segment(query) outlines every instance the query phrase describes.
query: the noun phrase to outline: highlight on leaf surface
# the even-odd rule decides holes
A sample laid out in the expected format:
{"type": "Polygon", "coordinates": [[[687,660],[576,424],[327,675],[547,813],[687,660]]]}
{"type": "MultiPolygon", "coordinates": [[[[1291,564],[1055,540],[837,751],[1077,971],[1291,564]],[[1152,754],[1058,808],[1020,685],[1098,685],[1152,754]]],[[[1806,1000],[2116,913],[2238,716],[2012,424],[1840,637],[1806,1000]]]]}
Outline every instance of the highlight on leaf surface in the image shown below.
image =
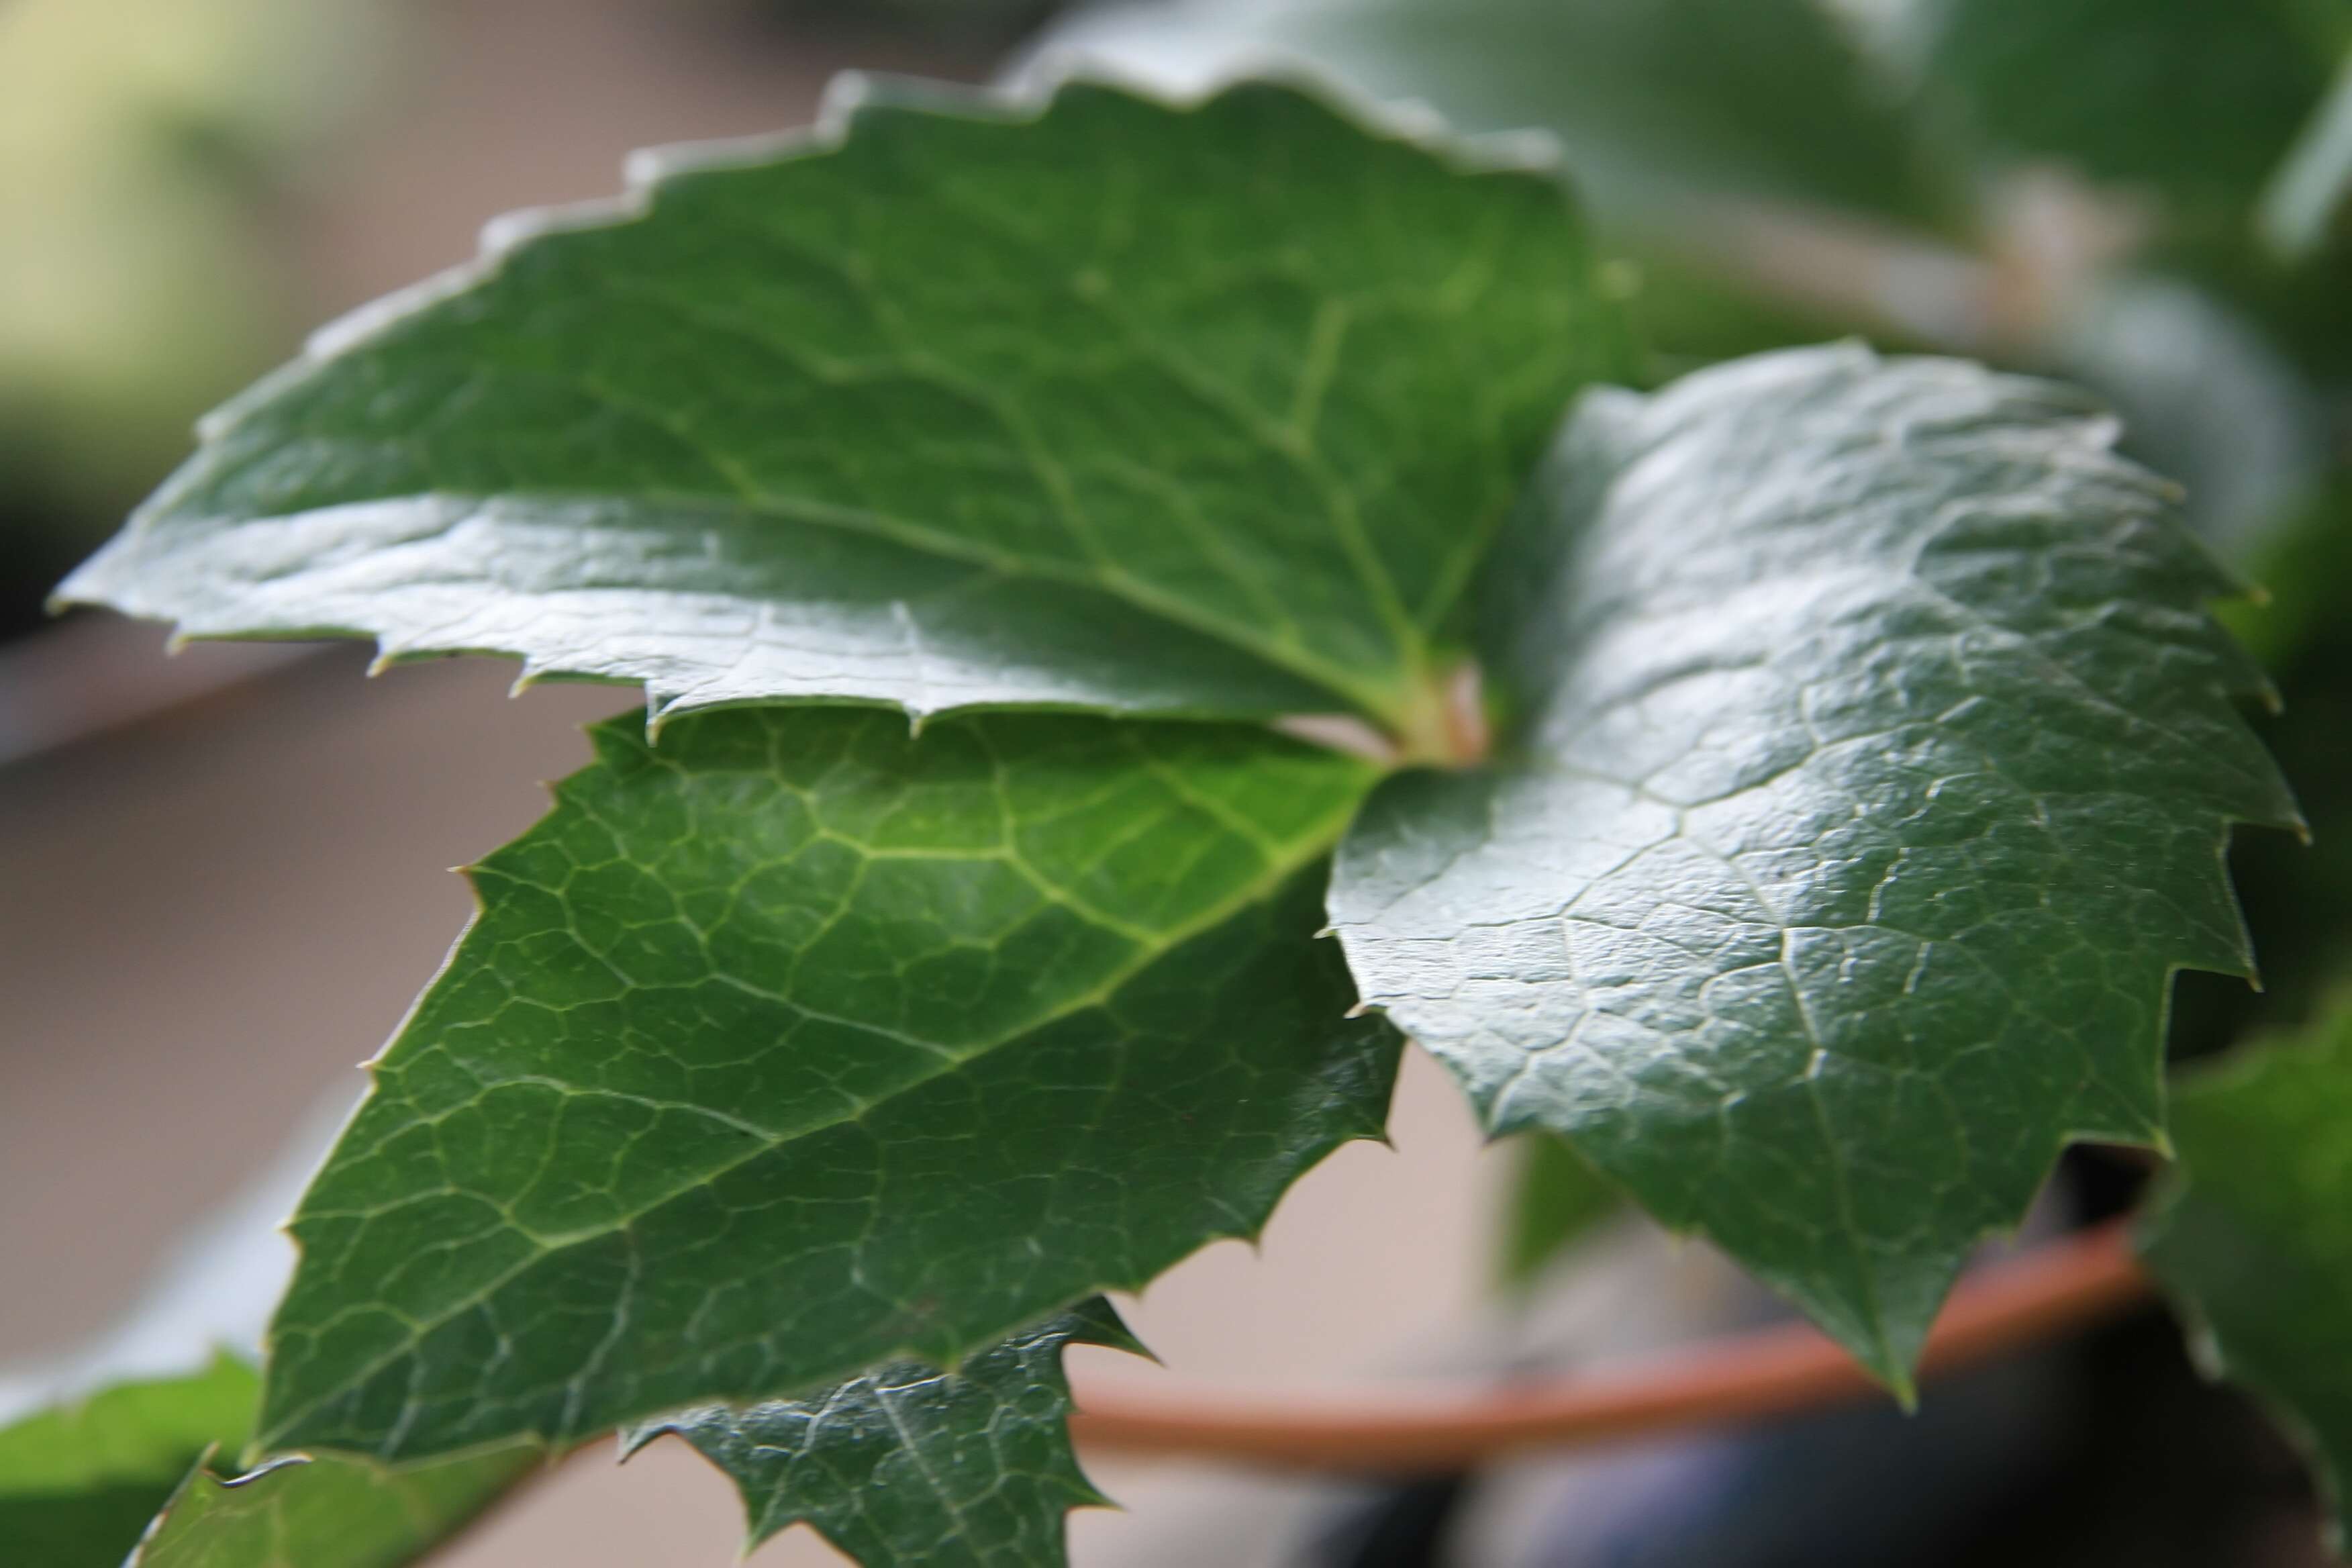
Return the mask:
{"type": "MultiPolygon", "coordinates": [[[[1027,102],[895,88],[845,109],[815,140],[657,155],[628,205],[509,224],[483,263],[369,311],[206,423],[199,454],[60,595],[173,619],[186,636],[373,635],[387,658],[467,649],[520,655],[526,672],[644,682],[655,723],[611,722],[542,823],[472,869],[480,914],[373,1068],[373,1089],[295,1214],[302,1259],[272,1327],[255,1454],[317,1454],[227,1483],[192,1463],[176,1428],[126,1450],[125,1487],[183,1478],[144,1549],[149,1568],[234,1568],[263,1540],[311,1568],[388,1568],[444,1536],[547,1450],[612,1430],[683,1435],[737,1479],[757,1539],[803,1521],[868,1561],[1058,1563],[1068,1508],[1097,1500],[1068,1450],[1065,1346],[1125,1340],[1096,1293],[1137,1286],[1214,1237],[1254,1235],[1286,1186],[1341,1141],[1380,1134],[1403,1030],[1452,1068],[1493,1131],[1532,1131],[1556,1157],[1518,1215],[1522,1273],[1623,1189],[1672,1227],[1703,1232],[1798,1302],[1899,1394],[1960,1260],[2023,1210],[2069,1139],[2163,1144],[2162,1034],[2173,969],[2250,970],[2221,860],[2233,823],[2296,824],[2294,805],[2237,710],[2264,682],[2204,608],[2231,585],[2175,521],[2172,488],[2113,456],[2113,423],[2065,391],[1961,364],[1830,347],[1726,363],[1649,396],[1589,386],[1618,368],[1620,339],[1575,208],[1557,177],[1356,118],[1295,87],[1255,81],[1178,106],[1084,82],[1027,102]],[[1473,651],[1514,722],[1494,757],[1463,741],[1473,651]],[[1372,731],[1379,764],[1284,738],[1372,731]]],[[[2158,1247],[2258,1384],[2336,1308],[2332,1232],[2296,1231],[2295,1288],[2244,1308],[2193,1242],[2234,1201],[2219,1095],[2191,1122],[2216,1146],[2158,1247]]],[[[1812,79],[1857,85],[1860,58],[1816,16],[1812,79]]],[[[2323,1378],[2295,1396],[2324,1440],[2342,1417],[2323,1378]]]]}
{"type": "Polygon", "coordinates": [[[2340,1000],[2330,1015],[2300,1036],[2262,1042],[2178,1078],[2171,1108],[2178,1169],[2142,1233],[2143,1256],[2193,1328],[2193,1342],[2210,1374],[2244,1385],[2275,1415],[2309,1453],[2332,1509],[2331,1533],[2340,1552],[2352,1511],[2352,1006],[2340,1000]]]}
{"type": "Polygon", "coordinates": [[[971,707],[1057,707],[1202,717],[1351,710],[1412,750],[1429,746],[1467,583],[1567,396],[1619,366],[1620,341],[1572,202],[1558,175],[1360,123],[1301,89],[1249,81],[1182,107],[1080,82],[1034,103],[909,84],[866,90],[808,142],[729,144],[646,156],[630,204],[510,222],[485,263],[383,302],[207,420],[195,457],[58,595],[173,621],[187,637],[373,636],[388,658],[449,650],[504,652],[542,673],[646,682],[655,714],[780,699],[893,703],[918,716],[971,707]]]}
{"type": "Polygon", "coordinates": [[[473,871],[483,911],[374,1069],[374,1088],[293,1217],[300,1265],[272,1329],[260,1443],[413,1458],[529,1434],[558,1445],[696,1404],[787,1397],[910,1356],[945,1366],[1101,1289],[1136,1287],[1213,1238],[1253,1233],[1289,1183],[1339,1142],[1381,1132],[1399,1046],[1383,1020],[1346,1016],[1353,997],[1337,946],[1316,939],[1328,853],[1373,775],[1365,763],[1247,727],[1018,714],[938,722],[916,738],[888,711],[814,707],[741,710],[676,720],[654,747],[630,719],[597,728],[598,762],[561,784],[552,814],[473,871]]]}
{"type": "Polygon", "coordinates": [[[1079,1469],[1066,1427],[1072,1404],[1061,1357],[1072,1342],[1141,1351],[1108,1302],[1097,1298],[945,1370],[920,1363],[892,1363],[815,1394],[740,1407],[709,1405],[643,1424],[623,1435],[625,1453],[667,1433],[683,1436],[734,1480],[745,1500],[749,1550],[797,1522],[807,1522],[857,1563],[870,1565],[920,1563],[937,1568],[1062,1568],[1067,1511],[1108,1502],[1079,1469]]]}
{"type": "Polygon", "coordinates": [[[2160,1143],[2162,1021],[2174,967],[2247,973],[2250,960],[2221,861],[2232,823],[2295,824],[2294,803],[2238,710],[2264,682],[2202,606],[2231,585],[2172,521],[2169,487],[2110,455],[2112,426],[2063,390],[1944,360],[1888,360],[1846,346],[1765,355],[1697,374],[1649,398],[1610,392],[1585,399],[1491,565],[1484,618],[1488,662],[1528,703],[1517,753],[1486,774],[1404,774],[1377,791],[1339,851],[1330,911],[1364,997],[1453,1068],[1494,1131],[1551,1130],[1670,1226],[1701,1231],[1794,1300],[1898,1393],[1959,1263],[1986,1233],[2014,1225],[2069,1139],[2160,1143]]]}

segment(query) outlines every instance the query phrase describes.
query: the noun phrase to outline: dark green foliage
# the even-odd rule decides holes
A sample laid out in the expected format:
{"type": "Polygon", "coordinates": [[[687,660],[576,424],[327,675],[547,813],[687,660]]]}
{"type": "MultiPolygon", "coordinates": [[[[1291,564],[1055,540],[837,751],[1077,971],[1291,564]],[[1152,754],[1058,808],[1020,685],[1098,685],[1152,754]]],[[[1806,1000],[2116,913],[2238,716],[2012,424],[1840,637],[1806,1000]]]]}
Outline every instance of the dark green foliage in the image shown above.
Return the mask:
{"type": "Polygon", "coordinates": [[[925,1563],[934,1568],[1054,1568],[1064,1562],[1065,1518],[1070,1509],[1107,1502],[1079,1470],[1065,1425],[1071,1406],[1061,1353],[1071,1342],[1139,1349],[1107,1301],[1096,1300],[974,1354],[949,1372],[919,1363],[889,1363],[818,1394],[739,1408],[706,1406],[641,1425],[624,1438],[632,1449],[667,1432],[684,1436],[736,1480],[746,1502],[751,1547],[803,1521],[860,1563],[925,1563]]]}
{"type": "Polygon", "coordinates": [[[1900,112],[1892,90],[1834,17],[1811,0],[1241,0],[1203,17],[1308,53],[1383,97],[1421,98],[1437,105],[1452,122],[1478,131],[1540,127],[1560,137],[1580,173],[1613,201],[1642,206],[1678,188],[1775,197],[1933,221],[1950,196],[1950,174],[1900,112]]]}
{"type": "Polygon", "coordinates": [[[788,697],[895,703],[916,716],[971,706],[1052,706],[1226,715],[1352,708],[1412,742],[1423,737],[1462,591],[1565,397],[1618,359],[1563,187],[1538,173],[1490,171],[1359,128],[1300,91],[1249,85],[1182,110],[1099,87],[1071,86],[1035,113],[1003,113],[940,93],[874,98],[828,142],[667,158],[634,221],[537,220],[477,276],[396,301],[211,419],[202,452],[61,595],[172,619],[192,636],[372,634],[391,657],[457,649],[519,654],[530,670],[646,681],[656,713],[788,697]]]}
{"type": "Polygon", "coordinates": [[[2330,0],[1952,0],[1944,6],[1928,68],[1933,87],[1956,98],[1969,126],[1999,153],[2064,163],[2092,179],[2151,189],[2192,218],[2216,213],[2240,220],[2322,100],[2347,35],[2343,21],[2329,18],[2330,0]]]}
{"type": "Polygon", "coordinates": [[[2265,1043],[2219,1067],[2185,1078],[2175,1099],[2172,1120],[2180,1168],[2167,1200],[2145,1232],[2146,1257],[2199,1329],[2201,1351],[2211,1370],[2253,1390],[2307,1443],[2336,1507],[2338,1541],[2352,1498],[2352,1009],[2339,1008],[2305,1037],[2265,1043]]]}
{"type": "Polygon", "coordinates": [[[2067,1140],[2159,1141],[2164,1002],[2173,965],[2245,973],[2251,962],[2221,866],[2231,823],[2294,824],[2294,806],[2236,707],[2263,689],[2259,672],[2201,608],[2230,584],[2169,519],[2167,487],[2106,453],[2111,428],[2058,390],[1942,361],[1880,362],[1858,348],[1768,355],[1696,376],[1651,398],[1592,398],[1559,445],[1495,571],[1489,664],[1528,699],[1521,752],[1490,775],[1401,777],[1376,794],[1339,855],[1332,915],[1365,995],[1454,1069],[1492,1129],[1558,1131],[1669,1226],[1701,1230],[1783,1290],[1898,1390],[1958,1266],[1984,1234],[2016,1222],[2067,1140]]]}
{"type": "Polygon", "coordinates": [[[1099,1288],[1137,1286],[1213,1238],[1254,1231],[1287,1184],[1337,1143],[1380,1131],[1398,1047],[1383,1023],[1343,1018],[1353,997],[1336,946],[1315,940],[1325,857],[1370,777],[1363,763],[1248,729],[1020,715],[936,723],[918,739],[894,713],[835,708],[764,708],[676,720],[655,749],[634,721],[598,729],[599,763],[565,782],[549,818],[473,870],[484,911],[374,1070],[376,1088],[294,1216],[301,1264],[274,1326],[261,1442],[416,1458],[527,1433],[560,1444],[695,1403],[773,1398],[911,1355],[945,1365],[1099,1288]]]}

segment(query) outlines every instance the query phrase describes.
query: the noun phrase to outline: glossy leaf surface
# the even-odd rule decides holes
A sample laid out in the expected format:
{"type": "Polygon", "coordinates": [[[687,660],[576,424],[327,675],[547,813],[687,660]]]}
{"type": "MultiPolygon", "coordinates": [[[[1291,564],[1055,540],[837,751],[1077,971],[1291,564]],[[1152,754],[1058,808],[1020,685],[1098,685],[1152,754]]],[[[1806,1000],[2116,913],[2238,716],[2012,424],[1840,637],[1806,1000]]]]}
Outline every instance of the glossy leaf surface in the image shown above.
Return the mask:
{"type": "Polygon", "coordinates": [[[2305,1442],[2334,1503],[2339,1543],[2352,1502],[2352,1010],[2340,1010],[2305,1038],[2250,1048],[2242,1058],[2183,1077],[2171,1110],[2179,1168],[2169,1200],[2143,1234],[2146,1258],[2198,1329],[2209,1370],[2252,1389],[2305,1442]]]}
{"type": "Polygon", "coordinates": [[[1426,726],[1457,600],[1566,397],[1614,355],[1570,200],[1550,174],[1489,168],[1364,128],[1297,89],[1246,84],[1185,109],[1079,84],[1020,111],[939,90],[874,97],[815,144],[735,146],[656,157],[636,213],[526,221],[480,268],[389,303],[212,418],[200,453],[60,595],[173,620],[191,636],[373,635],[390,656],[463,649],[521,655],[530,671],[646,681],[656,712],[786,698],[895,703],[918,715],[977,705],[1245,715],[1351,709],[1410,738],[1426,726]]]}
{"type": "Polygon", "coordinates": [[[1652,398],[1591,397],[1564,437],[1494,575],[1492,663],[1529,701],[1523,753],[1489,775],[1403,775],[1376,794],[1339,855],[1331,909],[1365,997],[1454,1069],[1492,1128],[1556,1131],[1670,1226],[1703,1231],[1788,1294],[1898,1389],[1958,1265],[1983,1234],[2015,1222],[2069,1138],[2159,1139],[2162,1023],[2172,965],[2245,973],[2249,960],[2221,859],[2232,821],[2292,822],[2293,803],[2236,710],[2261,678],[2200,606],[2230,585],[2171,520],[2168,487],[2109,455],[2112,427],[2063,391],[1945,361],[1880,361],[1856,347],[1766,355],[1693,376],[1652,398]]]}
{"type": "Polygon", "coordinates": [[[1031,715],[936,724],[914,739],[901,717],[871,710],[754,709],[677,721],[653,751],[634,721],[596,730],[599,762],[562,784],[553,814],[473,871],[484,911],[374,1070],[377,1086],[294,1217],[302,1260],[273,1330],[261,1442],[415,1457],[530,1433],[555,1444],[699,1403],[784,1397],[910,1355],[945,1365],[1099,1289],[1136,1286],[1213,1237],[1252,1232],[1289,1182],[1335,1144],[1381,1129],[1398,1047],[1385,1023],[1342,1017],[1354,998],[1337,947],[1316,940],[1325,857],[1369,782],[1365,764],[1248,728],[1031,715]]]}
{"type": "Polygon", "coordinates": [[[626,1436],[631,1449],[667,1432],[683,1436],[734,1479],[746,1501],[751,1547],[801,1521],[869,1568],[918,1562],[937,1568],[1060,1568],[1065,1562],[1065,1519],[1070,1509],[1105,1502],[1078,1468],[1066,1426],[1071,1405],[1061,1354],[1070,1342],[1135,1348],[1108,1303],[1098,1300],[980,1352],[949,1373],[920,1363],[892,1363],[814,1395],[739,1408],[711,1405],[647,1423],[626,1436]]]}

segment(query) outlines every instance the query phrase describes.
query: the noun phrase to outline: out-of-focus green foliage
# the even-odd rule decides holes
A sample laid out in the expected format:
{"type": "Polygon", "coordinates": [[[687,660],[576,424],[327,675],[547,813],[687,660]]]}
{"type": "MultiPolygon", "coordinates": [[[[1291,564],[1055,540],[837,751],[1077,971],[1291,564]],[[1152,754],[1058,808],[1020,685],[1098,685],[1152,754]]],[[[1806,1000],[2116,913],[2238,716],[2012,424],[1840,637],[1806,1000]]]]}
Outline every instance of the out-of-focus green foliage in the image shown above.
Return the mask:
{"type": "Polygon", "coordinates": [[[2305,0],[1945,0],[1933,13],[1927,89],[1957,105],[1958,119],[1991,158],[2057,161],[2095,181],[2145,190],[2170,206],[2182,221],[2240,221],[2323,98],[2346,30],[2305,0]]]}
{"type": "Polygon", "coordinates": [[[1507,1201],[1497,1255],[1497,1275],[1506,1286],[1528,1287],[1555,1260],[1624,1205],[1622,1194],[1601,1175],[1563,1138],[1536,1131],[1514,1139],[1517,1161],[1507,1201]]]}
{"type": "Polygon", "coordinates": [[[259,1383],[250,1366],[224,1353],[206,1365],[180,1375],[131,1379],[39,1407],[0,1427],[0,1561],[32,1568],[116,1568],[139,1540],[146,1524],[205,1456],[217,1447],[238,1447],[248,1435],[259,1383]]]}
{"type": "Polygon", "coordinates": [[[1276,57],[1316,62],[1381,99],[1421,100],[1465,131],[1542,130],[1561,139],[1582,187],[1607,207],[1645,208],[1706,195],[1776,198],[1932,222],[1953,205],[1957,171],[1901,112],[1892,83],[1838,19],[1813,0],[1179,0],[1173,5],[1111,8],[1078,18],[1056,42],[1153,74],[1199,79],[1276,57]]]}
{"type": "Polygon", "coordinates": [[[2157,272],[2119,270],[2084,285],[2063,302],[2036,353],[2060,374],[2097,389],[2123,419],[2125,449],[2185,487],[2184,514],[2199,533],[2226,556],[2242,562],[2263,550],[2325,484],[2329,459],[2326,400],[2320,387],[2283,353],[2252,313],[2183,279],[2157,272]]]}
{"type": "Polygon", "coordinates": [[[2184,1075],[2173,1107],[2179,1165],[2142,1237],[2147,1259],[2193,1325],[2208,1369],[2253,1389],[2305,1446],[2336,1510],[2333,1536],[2342,1547],[2352,1459],[2352,1012],[2338,1005],[2320,1025],[2295,1037],[2264,1041],[2217,1068],[2184,1075]]]}
{"type": "Polygon", "coordinates": [[[2312,1020],[2332,992],[2352,975],[2352,623],[2344,611],[2352,579],[2352,484],[2340,472],[2246,563],[2247,577],[2263,590],[2263,600],[2225,605],[2223,613],[2271,673],[2279,693],[2277,710],[2257,717],[2258,726],[2295,789],[2310,830],[2308,842],[2273,834],[2245,834],[2232,848],[2231,870],[2262,969],[2260,991],[2211,976],[2182,975],[2177,991],[2173,1035],[2177,1052],[2201,1057],[2225,1049],[2252,1030],[2302,1026],[2312,1020]]]}
{"type": "Polygon", "coordinates": [[[844,1384],[747,1407],[710,1405],[682,1411],[624,1432],[628,1453],[666,1432],[681,1436],[735,1481],[747,1509],[747,1550],[803,1521],[864,1564],[921,1563],[927,1568],[1056,1568],[1065,1562],[1066,1516],[1073,1509],[1108,1503],[1080,1470],[1066,1425],[1071,1404],[1060,1357],[1069,1344],[1091,1344],[1143,1352],[1108,1302],[1097,1298],[980,1351],[946,1371],[919,1362],[887,1363],[844,1384]]]}
{"type": "Polygon", "coordinates": [[[2352,190],[2352,61],[2340,69],[2326,100],[2315,111],[2291,152],[2263,194],[2261,219],[2264,237],[2277,254],[2291,259],[2304,259],[2319,250],[2336,229],[2352,190]]]}
{"type": "Polygon", "coordinates": [[[1360,994],[1456,1075],[1490,1131],[1555,1131],[1672,1229],[1701,1233],[1791,1300],[1898,1390],[1953,1278],[1984,1235],[2017,1225],[2063,1147],[2078,1139],[2161,1144],[2164,1000],[2176,966],[2246,974],[2250,962],[2219,858],[2233,822],[2293,825],[2294,805],[2233,705],[2260,675],[2200,607],[2228,584],[2168,514],[2168,486],[2108,453],[2108,423],[2063,390],[1959,363],[1836,346],[1756,356],[1699,373],[1650,396],[1588,395],[1530,485],[1519,524],[1489,558],[1480,621],[1485,668],[1528,699],[1513,752],[1487,770],[1400,775],[1375,790],[1339,849],[1329,910],[1360,994]]]}
{"type": "Polygon", "coordinates": [[[149,483],[181,443],[192,416],[274,351],[289,326],[275,310],[282,287],[256,226],[258,199],[331,121],[348,107],[374,13],[367,0],[16,0],[0,8],[0,462],[13,489],[33,484],[89,507],[116,504],[149,483]]]}

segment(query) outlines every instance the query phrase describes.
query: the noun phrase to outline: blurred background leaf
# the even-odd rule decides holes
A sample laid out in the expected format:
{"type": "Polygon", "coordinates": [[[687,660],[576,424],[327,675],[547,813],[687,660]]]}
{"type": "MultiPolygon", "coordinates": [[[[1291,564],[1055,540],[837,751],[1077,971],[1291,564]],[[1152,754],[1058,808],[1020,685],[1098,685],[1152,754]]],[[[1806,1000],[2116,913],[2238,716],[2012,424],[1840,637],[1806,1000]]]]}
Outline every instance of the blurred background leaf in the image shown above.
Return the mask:
{"type": "Polygon", "coordinates": [[[1497,1276],[1506,1287],[1522,1290],[1531,1286],[1550,1264],[1623,1208],[1622,1194],[1584,1160],[1566,1140],[1539,1131],[1514,1136],[1517,1157],[1507,1197],[1497,1258],[1497,1276]]]}
{"type": "Polygon", "coordinates": [[[2259,191],[2320,102],[2347,37],[2347,18],[2325,0],[1915,0],[1916,23],[1926,32],[1924,85],[1994,166],[2014,162],[2057,162],[2089,181],[2142,190],[2167,205],[2174,221],[2191,226],[2242,223],[2259,191]]]}
{"type": "Polygon", "coordinates": [[[2290,153],[2263,192],[2260,216],[2264,237],[2276,254],[2291,261],[2305,258],[2321,248],[2336,229],[2352,184],[2352,65],[2339,68],[2327,98],[2313,113],[2290,153]]]}
{"type": "MultiPolygon", "coordinates": [[[[270,205],[363,93],[383,25],[371,0],[19,0],[0,9],[0,527],[16,556],[52,577],[183,454],[191,418],[281,353],[299,323],[281,313],[287,284],[267,224],[270,205]]],[[[28,584],[12,581],[0,608],[0,636],[28,623],[38,601],[28,584]]]]}
{"type": "Polygon", "coordinates": [[[1580,183],[1603,208],[1639,208],[1702,193],[1777,198],[1936,224],[1958,196],[1958,173],[1902,113],[1895,80],[1813,0],[1181,0],[1105,8],[1080,17],[1055,40],[1066,47],[1135,58],[1200,79],[1274,54],[1319,62],[1380,98],[1423,100],[1459,128],[1483,132],[1539,128],[1559,136],[1580,183]]]}
{"type": "Polygon", "coordinates": [[[205,1455],[217,1447],[236,1448],[248,1433],[258,1394],[258,1375],[234,1356],[221,1353],[209,1365],[174,1376],[124,1383],[31,1413],[0,1428],[0,1540],[16,1560],[47,1568],[118,1568],[157,1511],[205,1455]]]}

